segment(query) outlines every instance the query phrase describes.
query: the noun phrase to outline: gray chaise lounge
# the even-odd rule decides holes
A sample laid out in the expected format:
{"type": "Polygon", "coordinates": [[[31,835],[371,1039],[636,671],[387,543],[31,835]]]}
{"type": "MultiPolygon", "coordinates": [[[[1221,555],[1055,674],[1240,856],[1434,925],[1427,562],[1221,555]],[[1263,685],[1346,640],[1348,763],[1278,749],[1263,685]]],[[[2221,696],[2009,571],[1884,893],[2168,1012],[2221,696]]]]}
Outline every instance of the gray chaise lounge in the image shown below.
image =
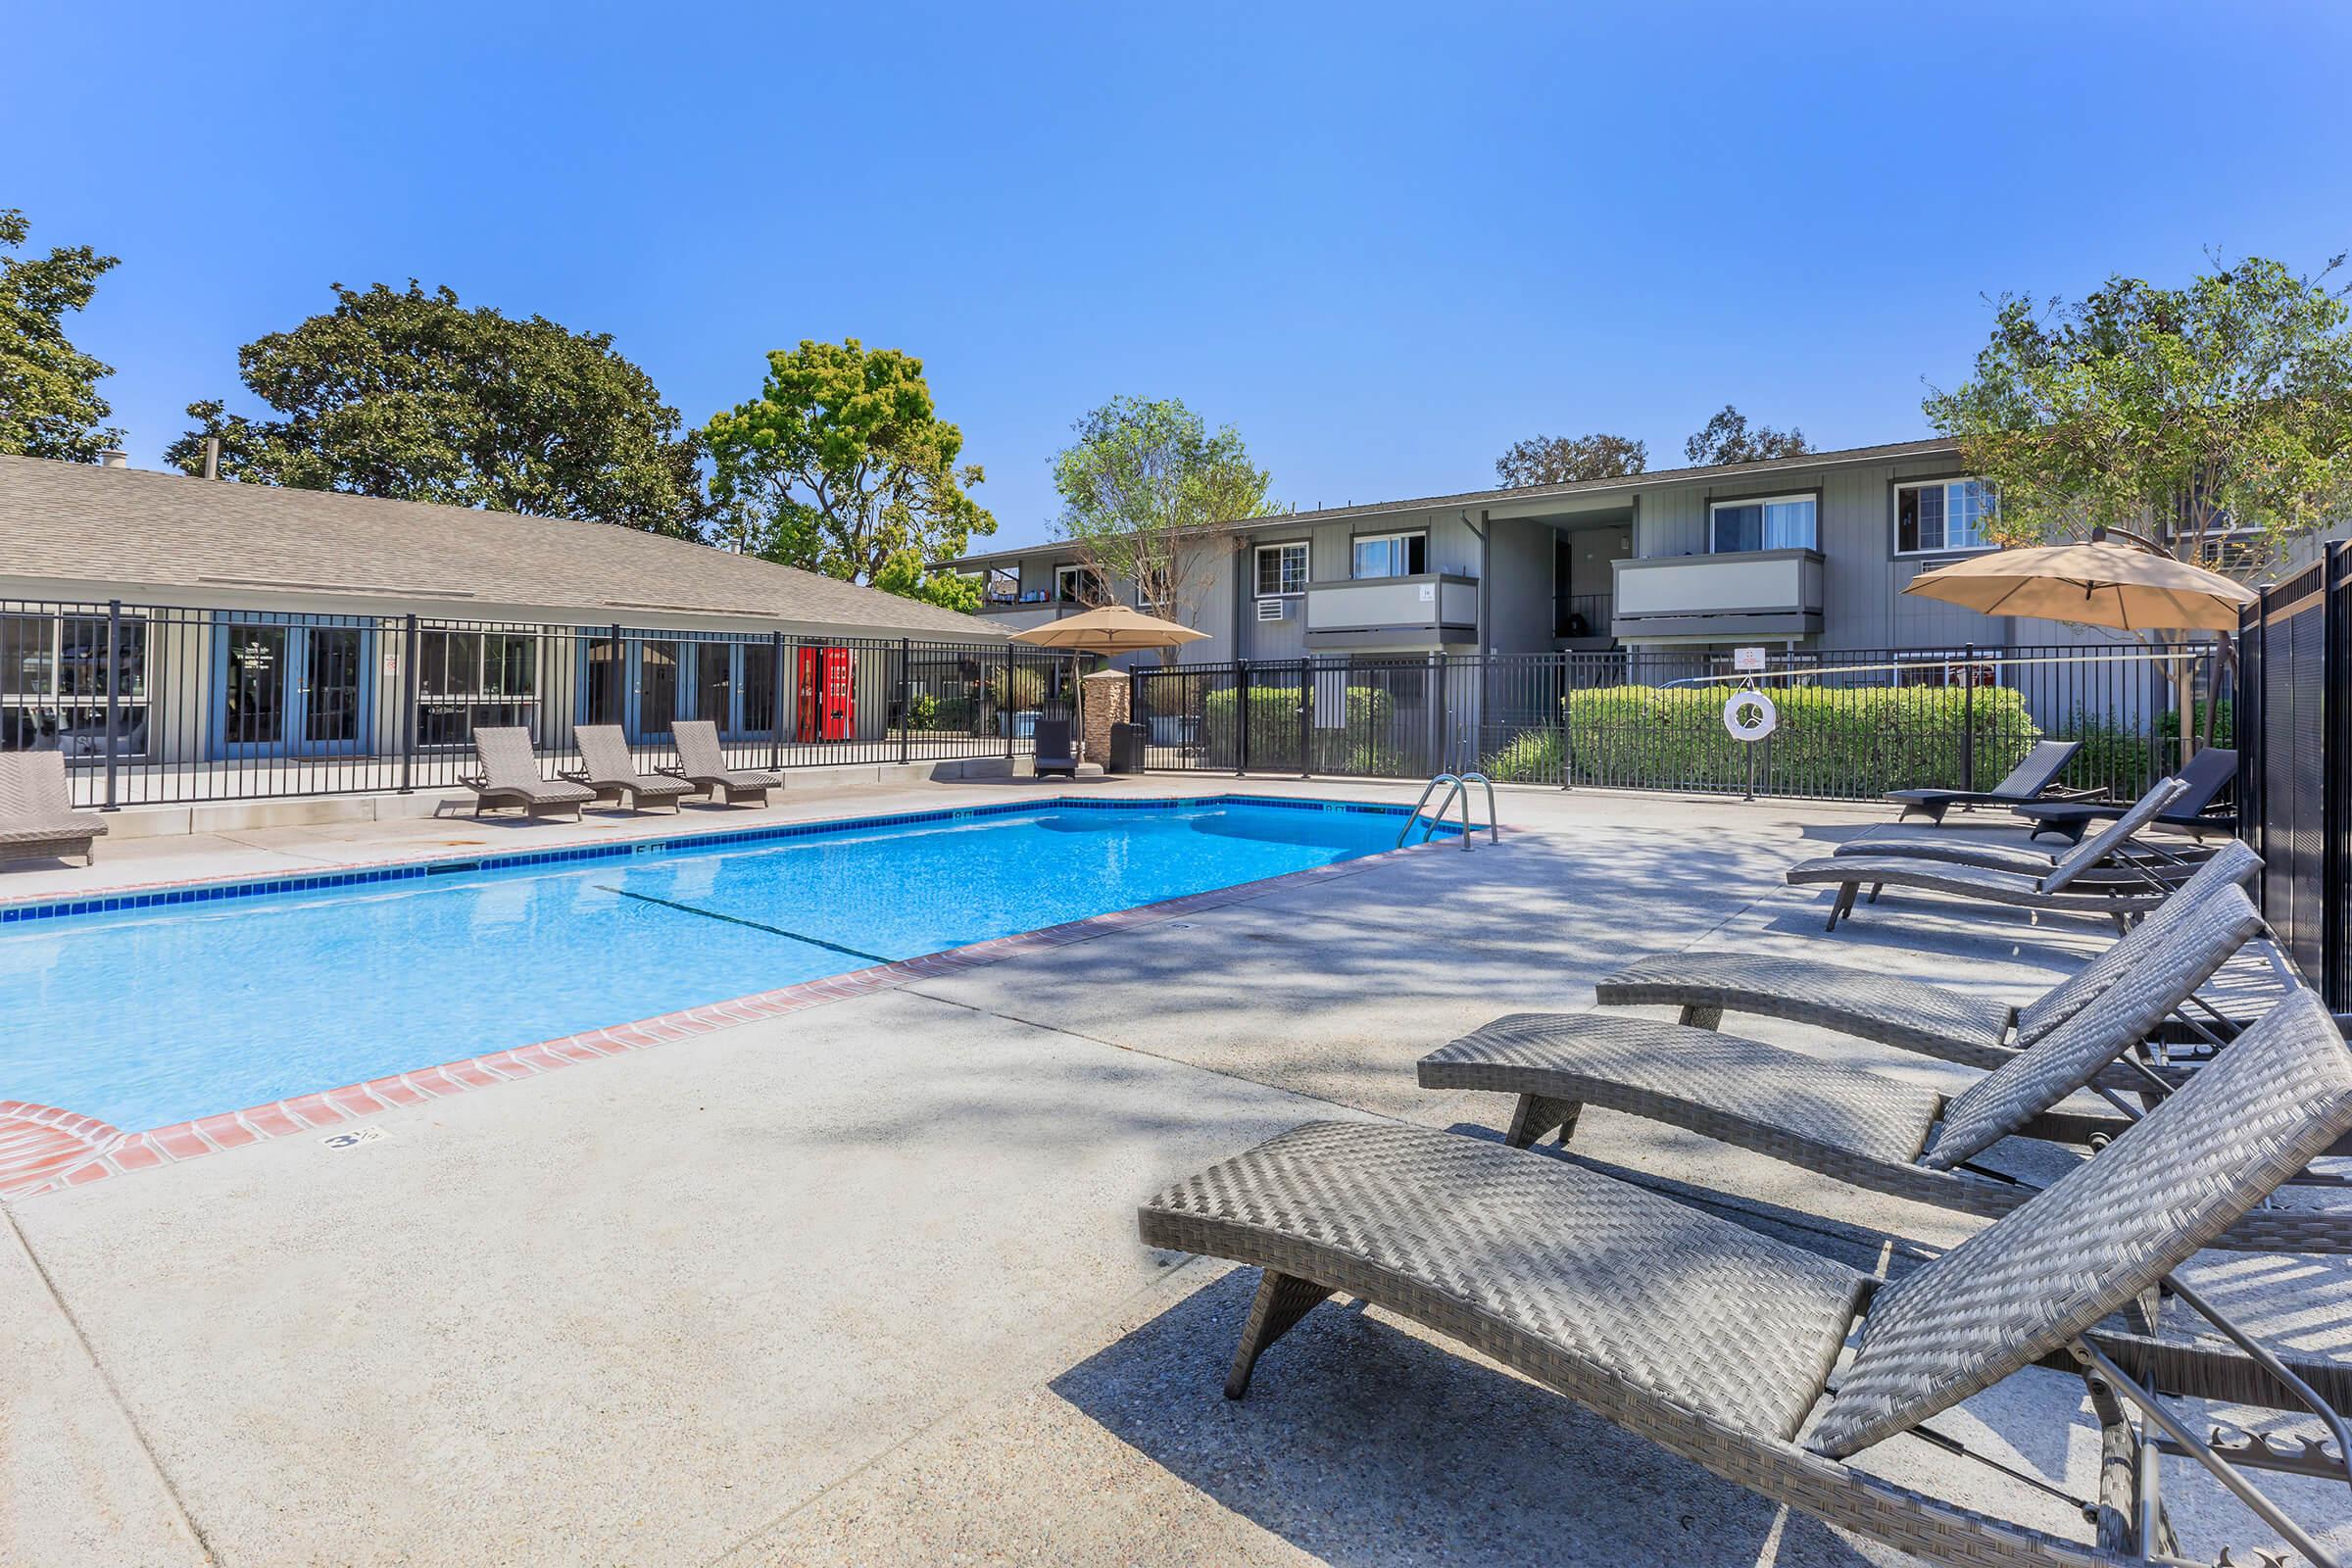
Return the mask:
{"type": "Polygon", "coordinates": [[[94,864],[94,840],[108,832],[104,820],[93,813],[76,811],[72,804],[64,754],[55,751],[0,753],[0,860],[63,858],[77,854],[94,864]]]}
{"type": "Polygon", "coordinates": [[[1033,736],[1033,772],[1040,776],[1052,773],[1076,777],[1077,760],[1072,741],[1072,721],[1066,718],[1041,716],[1035,723],[1033,736]]]}
{"type": "MultiPolygon", "coordinates": [[[[2052,792],[2056,779],[2081,749],[2081,742],[2044,740],[2035,743],[2019,765],[1988,792],[1936,788],[1914,788],[1887,792],[1886,799],[1899,805],[1898,821],[1918,812],[1939,823],[1953,805],[1969,809],[1978,805],[2015,805],[2039,799],[2052,792]]],[[[2080,797],[2097,793],[2089,790],[2056,791],[2059,797],[2080,797]]]]}
{"type": "MultiPolygon", "coordinates": [[[[2188,788],[2156,821],[2157,825],[2181,831],[2200,839],[2209,833],[2231,833],[2236,825],[2234,810],[2214,810],[2215,800],[2234,782],[2238,765],[2238,754],[2232,749],[2209,747],[2197,753],[2175,776],[2188,788]]],[[[2070,842],[2078,842],[2092,823],[2120,815],[2127,808],[2122,803],[2092,802],[2035,802],[2011,807],[2012,813],[2033,823],[2029,838],[2056,832],[2070,842]]]]}
{"type": "Polygon", "coordinates": [[[675,812],[682,798],[695,790],[694,784],[670,775],[639,771],[621,728],[616,725],[579,725],[573,733],[583,763],[581,768],[563,771],[562,778],[589,787],[598,801],[625,802],[632,810],[642,809],[647,799],[669,803],[675,812]]]}
{"type": "Polygon", "coordinates": [[[2102,863],[2175,797],[2179,786],[2158,785],[2103,831],[2080,844],[2047,871],[2035,874],[1991,869],[1903,856],[1832,855],[1791,866],[1786,877],[1791,886],[1836,885],[1839,890],[1825,929],[1832,930],[1851,912],[1861,886],[1871,884],[1873,901],[1885,886],[1932,892],[2034,910],[2107,916],[2128,930],[2128,917],[2147,912],[2161,903],[2169,884],[2144,864],[2122,870],[2100,869],[2102,863]]]}
{"type": "MultiPolygon", "coordinates": [[[[1983,1070],[1996,1069],[2132,974],[2133,966],[2197,904],[2222,889],[2245,885],[2262,866],[2261,858],[2240,842],[2226,843],[2156,909],[2072,976],[2022,1005],[1887,974],[1814,961],[1729,950],[1673,952],[1645,957],[1598,981],[1596,999],[1608,1006],[1679,1006],[1682,1024],[1714,1029],[1727,1011],[1808,1023],[1983,1070]]],[[[2238,1021],[2203,1009],[2193,998],[2183,1010],[2195,1014],[2192,1029],[2233,1031],[2238,1021]]]]}
{"type": "MultiPolygon", "coordinates": [[[[1860,1187],[1985,1218],[2006,1214],[2034,1193],[2034,1185],[1971,1163],[2008,1136],[2093,1150],[2128,1130],[2142,1112],[2111,1089],[2103,1094],[2117,1115],[2059,1108],[2074,1092],[2098,1081],[2262,922],[2234,888],[2207,903],[2121,986],[1955,1097],[1920,1084],[1722,1033],[1606,1012],[1516,1014],[1500,1018],[1422,1058],[1418,1078],[1425,1089],[1493,1091],[1518,1097],[1505,1141],[1522,1148],[1556,1130],[1565,1145],[1586,1103],[1682,1128],[1860,1187]]],[[[2215,1244],[2239,1250],[2352,1252],[2352,1208],[2278,1207],[2252,1214],[2215,1244]]],[[[2132,1090],[2159,1103],[2204,1078],[2243,1044],[2243,1034],[2208,1065],[2183,1074],[2145,1074],[2132,1090]]],[[[2313,999],[2300,989],[2280,1006],[2313,999]]],[[[2343,1034],[2328,1020],[2339,1052],[2343,1034]]]]}
{"type": "Polygon", "coordinates": [[[475,729],[474,744],[481,773],[461,777],[459,783],[475,791],[475,816],[488,808],[514,807],[531,816],[569,808],[577,817],[584,806],[597,799],[594,791],[578,783],[544,778],[528,729],[516,726],[486,726],[475,729]]]}
{"type": "MultiPolygon", "coordinates": [[[[1262,1352],[1323,1300],[1340,1292],[1436,1330],[1729,1480],[1815,1517],[1939,1562],[2016,1568],[2147,1562],[2169,1544],[2155,1483],[2158,1432],[2213,1451],[2100,1347],[2100,1321],[2153,1296],[2170,1274],[2352,1128],[2352,1057],[2315,999],[2284,1003],[2221,1059],[2102,1153],[1936,1260],[1891,1285],[1642,1189],[1558,1160],[1426,1129],[1380,1123],[1310,1123],[1159,1193],[1139,1210],[1145,1245],[1238,1261],[1263,1270],[1224,1390],[1240,1398],[1262,1352]],[[2088,1545],[1909,1490],[1847,1461],[2027,1368],[2056,1357],[2080,1362],[2107,1453],[2088,1545]],[[1831,1390],[1841,1348],[1859,1322],[1860,1348],[1831,1390]]],[[[2309,1533],[2265,1500],[2256,1512],[2293,1545],[2326,1559],[2309,1533]]]]}
{"type": "Polygon", "coordinates": [[[693,788],[702,790],[707,799],[731,805],[746,799],[764,805],[769,791],[783,786],[782,774],[768,770],[729,768],[721,749],[713,720],[676,720],[671,731],[681,760],[678,765],[660,768],[661,773],[681,779],[693,788]]]}
{"type": "MultiPolygon", "coordinates": [[[[2161,879],[2180,868],[2202,861],[2204,852],[2188,845],[2163,846],[2135,834],[2104,835],[2089,846],[2079,840],[2062,852],[1981,841],[1975,834],[1955,830],[1936,835],[1915,834],[1857,838],[1838,845],[1832,858],[1893,857],[2038,876],[2073,865],[2078,875],[2143,886],[2151,873],[2161,879]]],[[[2151,793],[2163,792],[2166,804],[2180,800],[2189,786],[2180,780],[2165,779],[2151,787],[2151,793]]],[[[2144,829],[2172,808],[2163,803],[2138,818],[2144,829]]],[[[2132,808],[2121,807],[2115,815],[2118,821],[2132,808]]]]}

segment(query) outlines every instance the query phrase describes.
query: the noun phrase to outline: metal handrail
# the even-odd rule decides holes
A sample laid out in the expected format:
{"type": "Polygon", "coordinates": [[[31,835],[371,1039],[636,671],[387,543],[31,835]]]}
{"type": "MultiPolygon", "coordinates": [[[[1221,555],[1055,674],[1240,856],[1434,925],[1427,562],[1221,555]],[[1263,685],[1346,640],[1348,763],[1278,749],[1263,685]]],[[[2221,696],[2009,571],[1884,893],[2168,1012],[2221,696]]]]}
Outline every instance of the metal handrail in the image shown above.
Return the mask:
{"type": "Polygon", "coordinates": [[[1446,812],[1457,797],[1461,800],[1461,839],[1464,852],[1471,850],[1474,831],[1467,789],[1472,782],[1484,787],[1489,810],[1488,825],[1491,843],[1498,844],[1497,816],[1492,780],[1482,772],[1474,771],[1467,774],[1441,772],[1428,781],[1412,812],[1400,829],[1396,847],[1404,848],[1412,827],[1421,823],[1429,795],[1443,783],[1449,786],[1425,828],[1423,843],[1431,841],[1437,826],[1443,824],[1446,812]]]}

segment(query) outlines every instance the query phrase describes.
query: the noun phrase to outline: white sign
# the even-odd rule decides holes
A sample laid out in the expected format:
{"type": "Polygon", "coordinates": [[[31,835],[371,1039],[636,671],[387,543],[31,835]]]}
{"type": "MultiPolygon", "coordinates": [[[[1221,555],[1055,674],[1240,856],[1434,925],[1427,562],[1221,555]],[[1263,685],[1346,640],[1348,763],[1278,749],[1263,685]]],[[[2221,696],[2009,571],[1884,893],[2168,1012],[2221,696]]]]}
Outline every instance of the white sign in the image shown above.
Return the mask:
{"type": "Polygon", "coordinates": [[[389,1134],[379,1127],[370,1126],[325,1136],[319,1141],[330,1149],[341,1150],[389,1139],[389,1134]]]}
{"type": "Polygon", "coordinates": [[[1723,715],[1726,729],[1735,739],[1751,743],[1769,736],[1777,726],[1777,710],[1769,697],[1761,691],[1745,690],[1734,694],[1726,703],[1723,715]]]}
{"type": "Polygon", "coordinates": [[[1764,673],[1767,667],[1767,651],[1763,646],[1750,647],[1736,647],[1733,654],[1735,673],[1764,673]]]}
{"type": "Polygon", "coordinates": [[[1436,584],[1425,583],[1418,586],[1418,602],[1425,603],[1435,602],[1436,597],[1436,584]]]}

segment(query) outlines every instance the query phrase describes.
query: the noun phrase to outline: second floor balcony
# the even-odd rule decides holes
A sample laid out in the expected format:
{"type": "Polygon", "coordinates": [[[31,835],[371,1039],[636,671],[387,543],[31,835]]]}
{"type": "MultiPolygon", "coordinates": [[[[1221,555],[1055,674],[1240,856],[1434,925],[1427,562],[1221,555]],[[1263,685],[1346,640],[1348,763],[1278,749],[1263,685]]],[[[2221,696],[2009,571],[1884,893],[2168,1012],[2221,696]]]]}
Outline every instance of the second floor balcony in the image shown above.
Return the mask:
{"type": "Polygon", "coordinates": [[[1822,627],[1825,557],[1813,549],[1776,549],[1673,557],[1615,561],[1612,628],[1620,639],[1704,638],[1709,640],[1781,639],[1818,634],[1822,627]]]}
{"type": "Polygon", "coordinates": [[[1472,639],[1477,623],[1478,580],[1473,577],[1449,573],[1421,574],[1310,583],[1305,592],[1305,631],[1310,646],[1341,647],[1379,641],[1431,646],[1472,639]]]}

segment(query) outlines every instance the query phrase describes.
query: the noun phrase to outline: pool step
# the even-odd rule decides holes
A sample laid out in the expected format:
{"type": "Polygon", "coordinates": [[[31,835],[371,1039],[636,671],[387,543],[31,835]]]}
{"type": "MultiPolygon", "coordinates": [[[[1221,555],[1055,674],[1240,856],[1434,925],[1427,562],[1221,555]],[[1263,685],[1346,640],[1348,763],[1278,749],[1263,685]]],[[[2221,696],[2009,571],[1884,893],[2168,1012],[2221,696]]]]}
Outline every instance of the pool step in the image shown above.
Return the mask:
{"type": "Polygon", "coordinates": [[[0,1101],[0,1200],[40,1189],[56,1177],[102,1154],[123,1141],[125,1134],[109,1124],[56,1107],[12,1101],[0,1101]]]}

